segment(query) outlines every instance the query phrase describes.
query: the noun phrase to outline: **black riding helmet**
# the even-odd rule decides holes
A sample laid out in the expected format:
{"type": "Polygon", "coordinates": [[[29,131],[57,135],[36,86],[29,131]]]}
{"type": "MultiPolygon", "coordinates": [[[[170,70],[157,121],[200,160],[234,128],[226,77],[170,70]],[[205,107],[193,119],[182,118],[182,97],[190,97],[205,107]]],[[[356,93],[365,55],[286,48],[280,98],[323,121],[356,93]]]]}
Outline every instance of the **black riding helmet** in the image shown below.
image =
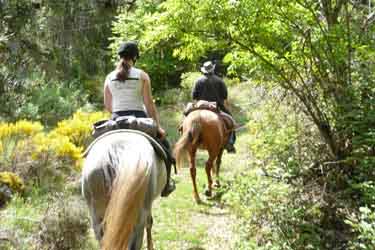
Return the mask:
{"type": "Polygon", "coordinates": [[[131,59],[138,59],[139,57],[139,51],[137,43],[133,41],[128,41],[120,44],[118,51],[118,55],[122,58],[131,59]]]}

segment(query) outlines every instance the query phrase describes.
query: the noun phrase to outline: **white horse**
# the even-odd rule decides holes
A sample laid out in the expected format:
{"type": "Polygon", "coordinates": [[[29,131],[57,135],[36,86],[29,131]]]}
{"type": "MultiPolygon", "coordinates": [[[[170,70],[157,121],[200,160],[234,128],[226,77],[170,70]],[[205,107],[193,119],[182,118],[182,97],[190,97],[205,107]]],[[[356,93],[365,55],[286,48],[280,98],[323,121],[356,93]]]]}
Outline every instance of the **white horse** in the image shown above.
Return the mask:
{"type": "Polygon", "coordinates": [[[145,226],[147,233],[147,250],[153,250],[151,233],[152,223],[152,216],[151,212],[152,202],[159,196],[167,181],[166,169],[162,160],[156,154],[150,142],[142,135],[124,130],[115,130],[101,137],[90,147],[86,158],[82,174],[82,191],[89,208],[95,234],[100,243],[103,250],[141,250],[145,226]]]}

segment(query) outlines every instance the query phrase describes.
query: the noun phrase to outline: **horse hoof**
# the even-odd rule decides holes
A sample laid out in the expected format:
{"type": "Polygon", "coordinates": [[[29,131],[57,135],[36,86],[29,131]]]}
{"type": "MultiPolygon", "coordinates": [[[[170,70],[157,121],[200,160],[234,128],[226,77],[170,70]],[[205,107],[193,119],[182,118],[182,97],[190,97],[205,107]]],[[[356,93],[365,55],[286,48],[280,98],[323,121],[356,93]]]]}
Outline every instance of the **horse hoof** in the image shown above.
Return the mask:
{"type": "Polygon", "coordinates": [[[205,194],[207,197],[211,197],[212,195],[212,194],[211,190],[207,189],[205,190],[205,194]]]}

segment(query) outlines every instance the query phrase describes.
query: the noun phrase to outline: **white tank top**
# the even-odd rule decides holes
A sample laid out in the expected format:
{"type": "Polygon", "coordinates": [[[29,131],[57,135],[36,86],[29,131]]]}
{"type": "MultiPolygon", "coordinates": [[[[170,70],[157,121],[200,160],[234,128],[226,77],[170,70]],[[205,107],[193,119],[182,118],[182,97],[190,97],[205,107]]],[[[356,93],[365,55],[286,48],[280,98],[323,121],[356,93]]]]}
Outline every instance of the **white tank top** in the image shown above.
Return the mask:
{"type": "Polygon", "coordinates": [[[107,75],[105,82],[105,85],[108,86],[110,91],[112,95],[112,112],[122,111],[133,110],[145,111],[142,92],[142,84],[140,76],[141,70],[131,66],[128,77],[125,81],[121,81],[117,79],[116,75],[118,71],[116,70],[107,75]]]}

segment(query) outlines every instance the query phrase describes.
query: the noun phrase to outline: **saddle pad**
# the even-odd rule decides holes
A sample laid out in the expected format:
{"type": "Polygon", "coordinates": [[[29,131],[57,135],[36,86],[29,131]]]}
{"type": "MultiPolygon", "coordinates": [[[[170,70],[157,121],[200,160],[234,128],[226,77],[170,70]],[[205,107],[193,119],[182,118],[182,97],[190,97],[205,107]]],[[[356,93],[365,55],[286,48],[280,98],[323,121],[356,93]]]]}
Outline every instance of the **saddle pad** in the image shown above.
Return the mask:
{"type": "Polygon", "coordinates": [[[209,110],[216,113],[219,113],[219,110],[217,106],[216,102],[211,102],[207,101],[201,100],[195,103],[191,102],[190,101],[187,105],[183,113],[186,116],[190,113],[196,110],[209,110]]]}
{"type": "Polygon", "coordinates": [[[158,156],[162,158],[165,163],[167,163],[168,159],[166,153],[160,144],[153,138],[147,134],[143,132],[138,130],[124,129],[116,129],[118,130],[113,130],[106,132],[98,137],[90,144],[82,155],[85,158],[93,146],[103,138],[109,135],[119,133],[125,133],[123,132],[138,134],[144,136],[150,142],[158,156]]]}
{"type": "Polygon", "coordinates": [[[120,129],[127,129],[138,130],[147,134],[154,138],[156,138],[158,131],[158,126],[152,118],[137,118],[134,116],[121,116],[113,120],[102,120],[97,122],[93,124],[93,130],[92,137],[96,138],[109,131],[120,129]]]}

